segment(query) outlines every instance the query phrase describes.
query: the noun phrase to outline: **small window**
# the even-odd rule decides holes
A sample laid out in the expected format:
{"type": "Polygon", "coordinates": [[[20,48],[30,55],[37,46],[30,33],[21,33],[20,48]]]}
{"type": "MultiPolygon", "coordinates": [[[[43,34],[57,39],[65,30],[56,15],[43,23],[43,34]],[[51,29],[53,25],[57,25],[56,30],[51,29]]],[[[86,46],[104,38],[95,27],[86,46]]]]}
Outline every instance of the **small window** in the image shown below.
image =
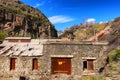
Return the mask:
{"type": "Polygon", "coordinates": [[[15,70],[15,64],[16,58],[11,58],[10,61],[10,70],[15,70]]]}
{"type": "Polygon", "coordinates": [[[33,59],[33,70],[38,69],[38,60],[37,59],[33,59]]]}

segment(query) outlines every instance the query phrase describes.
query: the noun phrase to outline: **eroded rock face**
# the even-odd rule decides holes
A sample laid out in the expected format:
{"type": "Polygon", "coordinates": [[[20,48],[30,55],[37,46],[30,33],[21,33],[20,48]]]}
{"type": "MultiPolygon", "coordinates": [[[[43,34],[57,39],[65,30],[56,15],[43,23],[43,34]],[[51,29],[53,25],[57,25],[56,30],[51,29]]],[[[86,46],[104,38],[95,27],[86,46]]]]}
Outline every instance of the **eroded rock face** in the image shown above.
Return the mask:
{"type": "Polygon", "coordinates": [[[21,2],[17,0],[0,0],[0,30],[4,32],[9,36],[30,36],[34,38],[50,38],[57,37],[57,32],[53,25],[51,23],[43,13],[36,9],[32,7],[25,5],[21,2]]]}

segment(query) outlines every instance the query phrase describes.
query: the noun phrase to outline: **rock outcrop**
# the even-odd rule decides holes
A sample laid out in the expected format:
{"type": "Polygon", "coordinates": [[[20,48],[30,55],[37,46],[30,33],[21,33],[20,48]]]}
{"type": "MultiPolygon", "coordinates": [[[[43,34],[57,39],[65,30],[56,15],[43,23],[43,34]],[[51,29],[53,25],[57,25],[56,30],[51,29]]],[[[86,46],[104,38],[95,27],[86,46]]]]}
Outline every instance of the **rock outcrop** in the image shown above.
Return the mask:
{"type": "Polygon", "coordinates": [[[94,38],[94,40],[95,42],[95,40],[100,41],[107,41],[111,43],[112,42],[117,39],[120,35],[120,17],[116,18],[114,20],[107,23],[103,23],[99,24],[101,23],[91,24],[86,24],[74,25],[70,28],[66,29],[62,35],[60,35],[60,38],[69,38],[70,35],[72,35],[74,40],[81,41],[87,41],[85,40],[89,41],[93,41],[93,40],[89,40],[92,38],[94,38]]]}
{"type": "Polygon", "coordinates": [[[51,23],[45,15],[40,11],[39,10],[27,5],[26,5],[18,0],[0,0],[0,31],[1,31],[7,34],[7,36],[31,36],[33,38],[53,38],[57,37],[57,32],[53,25],[51,23]]]}

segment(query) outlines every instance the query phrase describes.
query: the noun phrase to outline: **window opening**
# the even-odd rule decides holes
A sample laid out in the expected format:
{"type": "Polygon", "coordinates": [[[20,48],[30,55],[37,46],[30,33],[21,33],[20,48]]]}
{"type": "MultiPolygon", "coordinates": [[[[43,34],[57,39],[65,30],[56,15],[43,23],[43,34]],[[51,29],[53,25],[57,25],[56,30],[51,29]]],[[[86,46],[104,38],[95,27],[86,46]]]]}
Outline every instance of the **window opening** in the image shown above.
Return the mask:
{"type": "Polygon", "coordinates": [[[36,69],[38,69],[38,60],[37,59],[33,59],[33,70],[36,69]]]}
{"type": "Polygon", "coordinates": [[[16,58],[11,58],[10,61],[10,70],[15,70],[15,66],[16,58]]]}

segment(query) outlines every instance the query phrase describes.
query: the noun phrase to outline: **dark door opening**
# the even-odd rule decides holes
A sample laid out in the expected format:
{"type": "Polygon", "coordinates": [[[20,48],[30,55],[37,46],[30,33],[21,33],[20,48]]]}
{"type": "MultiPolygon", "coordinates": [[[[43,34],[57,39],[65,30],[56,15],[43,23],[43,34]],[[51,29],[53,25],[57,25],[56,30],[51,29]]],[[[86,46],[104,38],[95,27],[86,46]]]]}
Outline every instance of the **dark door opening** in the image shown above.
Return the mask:
{"type": "Polygon", "coordinates": [[[24,77],[20,77],[20,79],[18,80],[26,80],[26,78],[24,77]]]}
{"type": "Polygon", "coordinates": [[[87,61],[83,61],[83,70],[87,69],[87,61]]]}

